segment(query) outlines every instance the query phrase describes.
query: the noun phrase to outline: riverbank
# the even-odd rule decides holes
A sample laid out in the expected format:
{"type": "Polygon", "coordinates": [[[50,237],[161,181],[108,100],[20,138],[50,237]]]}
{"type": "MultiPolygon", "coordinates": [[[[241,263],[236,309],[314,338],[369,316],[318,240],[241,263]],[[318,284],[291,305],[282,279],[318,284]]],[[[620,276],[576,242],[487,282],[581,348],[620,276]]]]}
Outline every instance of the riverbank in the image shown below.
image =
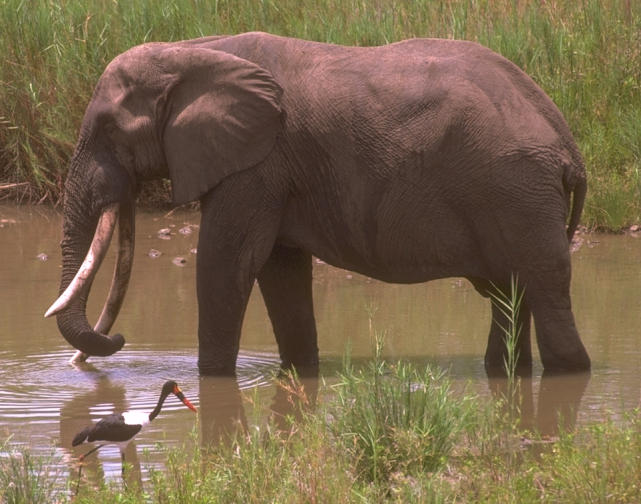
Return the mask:
{"type": "Polygon", "coordinates": [[[616,421],[606,417],[600,422],[574,429],[571,410],[559,411],[554,433],[541,434],[520,423],[519,387],[515,386],[512,394],[496,392],[495,401],[485,401],[470,393],[454,393],[445,372],[377,359],[359,370],[347,363],[336,382],[322,387],[315,407],[300,382],[289,377],[281,378],[279,386],[291,403],[291,414],[285,417],[272,416],[265,421],[257,395],[247,398],[257,413],[247,429],[222,442],[179,449],[166,449],[159,442],[153,450],[165,452],[165,468],[149,466],[146,481],[136,481],[130,466],[127,487],[117,477],[96,485],[95,478],[78,480],[76,463],[71,461],[72,471],[60,481],[60,472],[47,471],[47,458],[29,456],[28,451],[1,454],[0,468],[0,496],[10,502],[139,503],[269,502],[344,503],[381,502],[399,503],[500,502],[539,503],[638,502],[641,498],[641,415],[638,408],[616,421]]]}
{"type": "MultiPolygon", "coordinates": [[[[583,0],[578,7],[574,0],[543,2],[530,0],[419,2],[406,0],[391,2],[363,2],[355,0],[291,0],[194,2],[187,0],[175,0],[160,7],[150,0],[132,3],[70,0],[61,4],[40,0],[33,2],[6,0],[0,7],[0,24],[4,30],[0,44],[0,199],[57,203],[61,197],[68,159],[75,143],[82,114],[101,71],[114,56],[132,46],[146,41],[187,39],[204,35],[260,30],[284,35],[342,44],[377,45],[412,37],[440,37],[475,40],[495,50],[519,65],[552,97],[567,119],[584,156],[589,176],[589,190],[583,220],[588,227],[615,230],[641,222],[641,93],[641,3],[628,0],[583,0]]],[[[146,189],[142,202],[148,205],[163,205],[169,200],[167,183],[156,183],[146,189]]]]}

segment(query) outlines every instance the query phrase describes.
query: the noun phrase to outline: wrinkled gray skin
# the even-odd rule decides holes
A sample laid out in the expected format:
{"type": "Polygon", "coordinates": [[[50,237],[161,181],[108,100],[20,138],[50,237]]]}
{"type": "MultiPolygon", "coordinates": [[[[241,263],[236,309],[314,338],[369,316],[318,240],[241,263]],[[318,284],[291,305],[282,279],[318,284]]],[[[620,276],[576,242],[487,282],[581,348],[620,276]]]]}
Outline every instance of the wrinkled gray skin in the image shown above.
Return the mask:
{"type": "MultiPolygon", "coordinates": [[[[579,220],[586,189],[585,169],[571,133],[556,106],[530,78],[504,58],[472,42],[420,38],[372,48],[343,47],[255,33],[226,37],[212,37],[177,43],[154,43],[135,47],[114,59],[106,69],[87,108],[65,189],[62,290],[68,285],[88,249],[102,208],[115,202],[131,208],[140,179],[170,177],[175,204],[200,199],[202,216],[198,248],[197,291],[199,306],[199,369],[202,374],[234,374],[243,315],[254,280],[258,280],[274,330],[283,365],[313,370],[318,364],[317,338],[312,302],[312,254],[331,264],[389,282],[411,283],[452,276],[467,277],[484,297],[494,284],[507,290],[512,273],[525,287],[519,367],[524,374],[531,368],[530,315],[534,317],[539,350],[546,372],[589,370],[590,360],[575,328],[569,293],[571,271],[568,244],[579,220]]],[[[108,355],[122,348],[124,337],[98,334],[89,327],[84,313],[88,289],[57,317],[60,330],[70,344],[90,355],[108,355]]],[[[502,315],[494,308],[485,362],[489,374],[503,370],[502,315]]]]}

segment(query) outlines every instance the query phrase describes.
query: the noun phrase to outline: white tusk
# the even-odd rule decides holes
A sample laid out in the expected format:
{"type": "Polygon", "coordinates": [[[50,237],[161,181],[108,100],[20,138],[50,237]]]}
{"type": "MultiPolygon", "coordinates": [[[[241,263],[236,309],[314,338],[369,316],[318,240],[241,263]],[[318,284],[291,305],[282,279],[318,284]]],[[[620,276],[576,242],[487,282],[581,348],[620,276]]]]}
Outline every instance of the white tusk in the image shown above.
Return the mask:
{"type": "MultiPolygon", "coordinates": [[[[135,222],[134,209],[133,205],[122,205],[119,220],[119,230],[118,234],[119,244],[116,263],[108,296],[99,319],[94,327],[94,331],[104,334],[109,332],[118,314],[123,302],[132,269],[134,254],[134,239],[135,235],[134,228],[135,222]]],[[[81,351],[77,351],[70,360],[71,364],[84,363],[90,356],[81,351]]]]}
{"type": "Polygon", "coordinates": [[[49,317],[58,313],[68,307],[71,302],[85,289],[90,286],[108,249],[118,216],[119,210],[119,204],[115,203],[107,207],[101,215],[91,244],[88,252],[83,262],[75,276],[71,282],[65,290],[46,312],[44,317],[49,317]]]}
{"type": "Polygon", "coordinates": [[[122,204],[119,221],[119,244],[116,263],[108,296],[100,316],[94,328],[95,331],[106,335],[110,330],[119,312],[126,293],[133,264],[134,254],[134,238],[135,234],[134,229],[135,222],[134,207],[132,203],[122,204]]]}

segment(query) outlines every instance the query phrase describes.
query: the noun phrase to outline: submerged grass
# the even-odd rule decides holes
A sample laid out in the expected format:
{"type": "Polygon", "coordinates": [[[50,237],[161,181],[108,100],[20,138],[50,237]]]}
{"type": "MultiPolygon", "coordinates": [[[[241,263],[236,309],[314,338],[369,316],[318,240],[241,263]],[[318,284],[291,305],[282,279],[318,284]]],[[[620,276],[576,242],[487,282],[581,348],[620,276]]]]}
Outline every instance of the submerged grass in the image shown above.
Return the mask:
{"type": "Polygon", "coordinates": [[[60,198],[67,161],[74,144],[82,114],[101,71],[110,59],[133,45],[148,41],[184,39],[212,34],[228,34],[254,30],[342,44],[382,44],[410,37],[439,37],[475,40],[505,55],[531,75],[556,102],[568,120],[586,160],[590,178],[590,189],[584,221],[589,225],[616,228],[641,220],[641,65],[641,3],[628,0],[564,0],[541,2],[530,0],[453,0],[446,2],[403,0],[388,1],[336,0],[219,0],[212,2],[193,0],[152,1],[50,0],[3,0],[0,4],[0,83],[0,186],[28,181],[28,185],[1,190],[0,199],[9,195],[56,201],[60,198]]]}
{"type": "MultiPolygon", "coordinates": [[[[165,469],[148,469],[149,478],[141,486],[131,485],[126,488],[117,480],[95,487],[83,480],[79,493],[75,495],[76,481],[69,480],[66,493],[52,491],[51,477],[46,468],[49,460],[3,451],[0,463],[1,502],[153,503],[361,503],[366,502],[421,503],[467,502],[492,503],[538,503],[641,502],[641,411],[635,410],[622,420],[609,420],[561,433],[558,439],[541,440],[530,432],[524,433],[504,412],[502,407],[469,394],[452,394],[447,376],[441,371],[398,362],[392,363],[376,358],[374,364],[362,367],[346,366],[336,385],[324,385],[326,397],[316,409],[298,408],[284,421],[262,420],[217,445],[179,449],[156,446],[167,455],[165,469]],[[523,444],[524,435],[531,441],[523,444]]],[[[284,378],[281,385],[306,405],[304,387],[292,378],[284,378]]]]}

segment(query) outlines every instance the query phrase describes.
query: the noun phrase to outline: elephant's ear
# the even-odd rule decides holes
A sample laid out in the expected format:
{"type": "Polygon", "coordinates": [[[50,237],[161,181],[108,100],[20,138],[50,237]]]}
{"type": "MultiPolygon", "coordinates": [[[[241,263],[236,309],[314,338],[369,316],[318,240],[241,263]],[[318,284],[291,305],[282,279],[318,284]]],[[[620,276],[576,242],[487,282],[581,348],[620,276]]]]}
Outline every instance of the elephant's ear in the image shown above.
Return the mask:
{"type": "Polygon", "coordinates": [[[280,102],[282,90],[268,71],[248,61],[224,52],[201,48],[173,47],[162,50],[159,63],[175,77],[167,98],[165,114],[166,120],[162,138],[165,155],[172,183],[173,199],[175,203],[183,203],[197,199],[219,183],[224,177],[256,165],[268,155],[282,126],[280,102]]]}

